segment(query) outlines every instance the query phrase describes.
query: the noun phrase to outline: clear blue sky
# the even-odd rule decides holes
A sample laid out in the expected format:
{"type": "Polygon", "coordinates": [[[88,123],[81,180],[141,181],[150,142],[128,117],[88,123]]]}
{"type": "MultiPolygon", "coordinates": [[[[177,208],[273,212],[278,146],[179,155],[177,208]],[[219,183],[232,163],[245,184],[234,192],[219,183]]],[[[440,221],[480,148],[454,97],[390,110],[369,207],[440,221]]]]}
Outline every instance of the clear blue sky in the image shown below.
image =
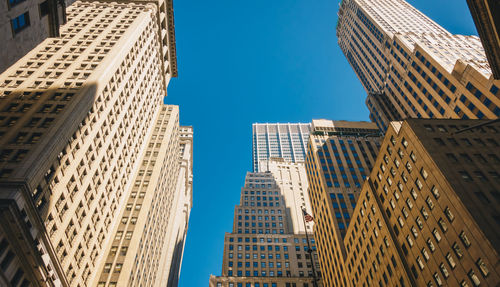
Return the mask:
{"type": "MultiPolygon", "coordinates": [[[[221,271],[224,233],[232,230],[234,206],[239,203],[239,196],[246,172],[251,170],[252,122],[309,122],[314,118],[345,120],[368,120],[368,111],[364,103],[366,95],[350,66],[336,43],[335,28],[339,0],[254,0],[250,1],[232,0],[174,0],[174,8],[179,76],[171,80],[168,92],[167,103],[180,105],[181,124],[194,126],[194,205],[192,209],[179,287],[208,286],[209,274],[220,275],[221,271]]],[[[411,0],[410,3],[454,34],[477,34],[465,1],[451,0],[411,0]]]]}

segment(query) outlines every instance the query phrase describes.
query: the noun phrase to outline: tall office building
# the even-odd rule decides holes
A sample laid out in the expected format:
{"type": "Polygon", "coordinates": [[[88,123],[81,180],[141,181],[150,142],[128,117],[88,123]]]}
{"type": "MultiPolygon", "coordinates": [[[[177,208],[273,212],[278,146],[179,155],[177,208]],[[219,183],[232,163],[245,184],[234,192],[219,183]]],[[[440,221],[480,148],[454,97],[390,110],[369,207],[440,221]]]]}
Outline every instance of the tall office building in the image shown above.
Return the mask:
{"type": "Polygon", "coordinates": [[[310,124],[296,123],[255,123],[252,125],[253,133],[253,171],[256,172],[260,171],[259,166],[259,161],[274,158],[282,158],[287,161],[296,162],[304,162],[307,148],[307,144],[310,132],[310,124]]]}
{"type": "Polygon", "coordinates": [[[0,41],[2,44],[2,49],[0,49],[0,73],[4,71],[22,57],[48,37],[55,37],[59,36],[59,27],[66,22],[66,6],[71,1],[45,0],[11,0],[0,3],[0,14],[2,19],[4,19],[0,25],[0,41]]]}
{"type": "Polygon", "coordinates": [[[191,203],[192,151],[191,147],[192,139],[192,128],[179,127],[178,112],[178,106],[164,106],[156,118],[153,132],[149,138],[145,152],[139,162],[140,166],[135,174],[132,187],[124,204],[125,208],[117,217],[119,223],[112,231],[112,242],[104,249],[105,259],[98,266],[100,273],[92,286],[166,286],[177,286],[179,272],[191,203]]]}
{"type": "MultiPolygon", "coordinates": [[[[117,240],[118,235],[112,232],[124,224],[117,218],[126,212],[131,193],[137,183],[134,179],[136,171],[142,167],[141,158],[148,147],[148,138],[155,130],[155,119],[162,114],[162,103],[170,77],[176,75],[175,49],[172,2],[160,0],[148,2],[134,2],[78,1],[67,9],[68,22],[60,28],[60,37],[47,39],[0,75],[0,266],[0,285],[11,286],[89,286],[100,273],[102,263],[109,258],[108,247],[117,240]]],[[[155,260],[163,257],[151,249],[162,237],[163,231],[148,230],[149,241],[139,242],[140,254],[147,254],[149,258],[140,257],[141,264],[133,270],[133,282],[152,282],[155,269],[161,268],[155,260]]],[[[135,233],[129,234],[126,230],[123,240],[140,240],[135,233]]],[[[161,225],[166,223],[144,221],[147,226],[161,225]]],[[[166,212],[163,206],[150,212],[166,212]]],[[[114,262],[119,262],[122,253],[118,253],[114,262]]],[[[172,156],[178,159],[178,148],[172,156]]],[[[165,219],[155,213],[155,218],[165,219]]],[[[171,174],[165,170],[160,174],[171,174]]]]}
{"type": "Polygon", "coordinates": [[[221,276],[210,276],[209,287],[241,287],[245,286],[262,287],[312,287],[315,273],[317,269],[317,258],[314,251],[308,252],[308,238],[311,250],[315,250],[314,239],[300,231],[304,229],[304,219],[296,214],[297,205],[301,206],[301,202],[290,188],[291,183],[298,189],[305,180],[304,172],[300,170],[300,164],[288,163],[280,161],[269,164],[271,172],[248,173],[241,194],[240,205],[236,206],[232,233],[226,233],[224,243],[223,267],[221,276]]]}
{"type": "Polygon", "coordinates": [[[453,35],[403,0],[343,0],[338,13],[337,35],[339,45],[360,80],[368,95],[366,103],[370,111],[370,117],[380,129],[385,130],[391,121],[407,118],[432,118],[477,119],[486,118],[492,119],[500,117],[500,82],[494,79],[479,38],[475,36],[453,35]]]}
{"type": "Polygon", "coordinates": [[[352,216],[362,185],[373,166],[377,155],[381,138],[379,130],[375,124],[368,122],[357,122],[322,120],[313,120],[306,161],[306,167],[309,185],[309,194],[311,201],[312,209],[315,220],[314,231],[324,285],[329,286],[346,286],[348,278],[346,273],[345,260],[347,253],[343,245],[343,239],[346,235],[346,231],[352,220],[352,216]]]}
{"type": "Polygon", "coordinates": [[[373,169],[363,188],[353,215],[353,223],[348,228],[344,243],[348,252],[346,272],[350,280],[344,286],[498,286],[500,279],[499,255],[500,245],[500,193],[498,189],[500,182],[500,123],[477,126],[488,121],[468,120],[444,120],[410,119],[403,122],[392,122],[388,129],[373,169]]]}

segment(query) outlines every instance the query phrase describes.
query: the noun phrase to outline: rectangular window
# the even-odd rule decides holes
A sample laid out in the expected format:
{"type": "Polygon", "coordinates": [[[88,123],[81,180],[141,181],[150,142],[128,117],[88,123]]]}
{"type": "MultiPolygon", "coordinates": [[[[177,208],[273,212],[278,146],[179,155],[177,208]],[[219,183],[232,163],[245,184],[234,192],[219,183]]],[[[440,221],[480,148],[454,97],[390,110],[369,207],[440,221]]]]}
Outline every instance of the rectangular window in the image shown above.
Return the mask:
{"type": "Polygon", "coordinates": [[[9,7],[13,7],[20,3],[21,3],[25,0],[9,0],[9,7]]]}
{"type": "Polygon", "coordinates": [[[13,32],[13,36],[21,31],[30,25],[29,12],[27,12],[11,20],[11,23],[13,32]]]}

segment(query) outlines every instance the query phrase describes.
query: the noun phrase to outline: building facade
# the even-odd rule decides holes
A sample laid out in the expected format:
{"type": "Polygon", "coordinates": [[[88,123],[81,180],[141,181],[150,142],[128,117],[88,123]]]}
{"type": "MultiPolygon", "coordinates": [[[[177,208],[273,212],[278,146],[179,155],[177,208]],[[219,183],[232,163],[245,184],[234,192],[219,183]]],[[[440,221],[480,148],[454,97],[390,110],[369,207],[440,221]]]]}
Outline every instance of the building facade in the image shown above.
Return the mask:
{"type": "Polygon", "coordinates": [[[344,242],[348,251],[347,271],[350,281],[345,286],[497,286],[500,281],[499,257],[500,213],[500,195],[498,188],[500,181],[500,123],[472,120],[436,120],[410,119],[403,122],[391,122],[370,177],[364,186],[353,215],[353,223],[349,226],[344,242]]]}
{"type": "Polygon", "coordinates": [[[289,229],[295,234],[305,234],[306,231],[312,235],[313,229],[313,222],[306,223],[303,219],[303,209],[311,213],[311,208],[308,190],[308,184],[306,171],[304,163],[295,163],[284,160],[280,158],[272,158],[274,159],[260,161],[260,165],[259,166],[262,172],[271,172],[273,175],[276,182],[279,186],[283,195],[285,206],[286,217],[284,218],[289,229]]]}
{"type": "Polygon", "coordinates": [[[178,173],[176,190],[174,194],[174,205],[171,209],[173,213],[173,219],[169,221],[169,228],[167,239],[170,242],[166,243],[168,249],[167,254],[167,260],[165,265],[159,264],[169,271],[162,274],[166,275],[157,281],[162,282],[167,282],[167,287],[174,287],[178,285],[180,275],[184,249],[188,228],[190,213],[193,203],[193,127],[189,126],[180,126],[180,168],[178,173]]]}
{"type": "Polygon", "coordinates": [[[96,277],[97,281],[90,286],[163,286],[177,286],[179,273],[191,204],[192,162],[192,127],[179,127],[178,106],[164,106],[154,121],[154,130],[148,140],[147,147],[140,161],[140,166],[135,175],[132,186],[125,204],[125,208],[117,218],[120,222],[113,231],[112,242],[107,245],[104,253],[108,255],[99,265],[100,274],[96,277]]]}
{"type": "Polygon", "coordinates": [[[352,221],[352,216],[362,185],[372,168],[378,153],[381,136],[380,132],[375,124],[368,122],[356,122],[321,120],[313,120],[306,161],[306,167],[313,215],[315,219],[314,232],[319,258],[323,280],[325,286],[347,286],[348,279],[345,266],[345,259],[347,255],[343,242],[346,232],[352,221]]]}
{"type": "MultiPolygon", "coordinates": [[[[314,287],[314,276],[321,276],[317,272],[317,257],[314,251],[316,249],[314,239],[305,233],[293,232],[296,225],[292,222],[299,219],[294,217],[288,218],[289,214],[293,214],[287,206],[295,200],[284,188],[290,180],[295,181],[294,176],[284,175],[279,179],[283,184],[278,183],[272,172],[262,172],[258,173],[248,173],[241,194],[240,205],[236,206],[234,219],[233,232],[225,234],[222,276],[210,276],[209,286],[218,287],[292,287],[314,287]]],[[[285,167],[294,167],[293,164],[277,164],[272,168],[275,172],[289,170],[285,167]]]]}
{"type": "Polygon", "coordinates": [[[498,1],[484,0],[479,1],[475,0],[468,0],[467,3],[474,21],[487,57],[493,75],[495,79],[500,79],[500,11],[500,4],[498,1]]]}
{"type": "Polygon", "coordinates": [[[260,161],[272,158],[282,158],[286,161],[295,162],[304,162],[307,148],[307,144],[310,132],[310,124],[296,123],[255,123],[252,125],[253,133],[253,148],[253,171],[256,172],[260,171],[259,166],[260,161]]]}
{"type": "MultiPolygon", "coordinates": [[[[119,216],[127,212],[127,203],[135,186],[134,177],[148,146],[148,138],[154,133],[155,119],[162,114],[162,104],[170,78],[176,75],[174,30],[172,1],[135,1],[133,2],[77,1],[67,9],[67,23],[60,28],[60,37],[47,39],[0,75],[0,219],[0,286],[88,286],[97,280],[111,251],[107,252],[119,235],[112,233],[124,224],[119,216]]],[[[155,266],[141,265],[139,270],[133,269],[135,282],[152,281],[155,266]],[[147,274],[148,278],[139,278],[140,274],[147,274]]],[[[142,242],[141,254],[151,254],[151,242],[142,242]]],[[[161,238],[161,234],[153,232],[150,238],[161,238]]],[[[178,159],[178,147],[172,157],[178,159]]],[[[121,235],[127,240],[128,231],[121,235]]]]}
{"type": "Polygon", "coordinates": [[[0,26],[0,40],[2,44],[2,48],[0,51],[0,74],[22,57],[48,37],[55,37],[59,36],[59,27],[66,22],[66,6],[69,1],[46,0],[10,0],[0,2],[0,14],[4,20],[0,26]]]}
{"type": "Polygon", "coordinates": [[[362,84],[368,95],[366,103],[370,111],[370,117],[380,129],[385,130],[391,121],[412,118],[494,119],[500,117],[500,100],[499,93],[500,81],[494,79],[481,42],[477,36],[453,35],[403,0],[378,0],[374,1],[356,0],[343,0],[338,13],[337,34],[339,45],[362,84]]]}

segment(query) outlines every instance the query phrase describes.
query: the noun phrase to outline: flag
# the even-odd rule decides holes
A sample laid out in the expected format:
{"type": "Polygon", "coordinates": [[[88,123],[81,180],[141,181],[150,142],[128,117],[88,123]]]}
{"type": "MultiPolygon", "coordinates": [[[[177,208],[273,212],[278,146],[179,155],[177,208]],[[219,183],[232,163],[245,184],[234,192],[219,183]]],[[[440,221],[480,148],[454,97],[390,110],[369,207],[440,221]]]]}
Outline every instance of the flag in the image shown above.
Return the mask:
{"type": "Polygon", "coordinates": [[[304,217],[306,222],[309,222],[314,221],[314,218],[304,210],[303,211],[303,215],[304,217]]]}

